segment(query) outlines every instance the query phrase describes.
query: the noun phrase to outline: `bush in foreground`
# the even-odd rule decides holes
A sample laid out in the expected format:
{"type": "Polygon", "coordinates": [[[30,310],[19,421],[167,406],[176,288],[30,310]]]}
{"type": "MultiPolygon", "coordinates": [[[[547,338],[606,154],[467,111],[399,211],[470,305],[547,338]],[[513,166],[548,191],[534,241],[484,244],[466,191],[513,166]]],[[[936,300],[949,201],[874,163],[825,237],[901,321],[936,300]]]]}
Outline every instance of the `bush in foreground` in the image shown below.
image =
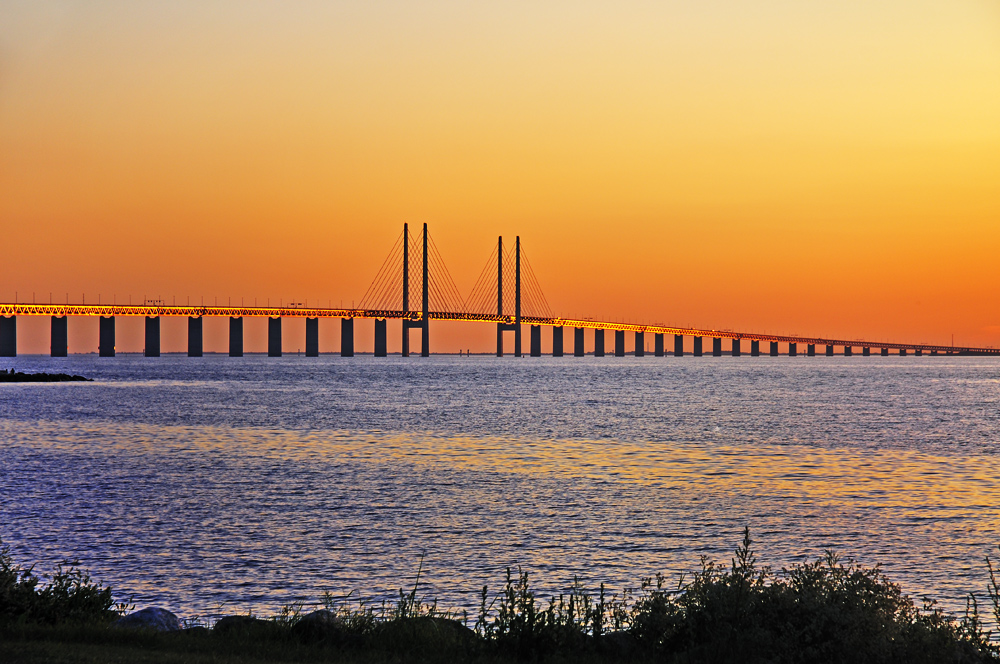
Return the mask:
{"type": "Polygon", "coordinates": [[[23,567],[14,563],[10,555],[9,547],[0,541],[0,625],[15,623],[41,624],[54,625],[64,623],[107,623],[121,615],[128,608],[123,604],[116,604],[112,596],[112,590],[93,581],[87,572],[79,569],[76,564],[68,561],[58,566],[49,583],[40,586],[40,578],[34,574],[32,567],[23,567]]]}

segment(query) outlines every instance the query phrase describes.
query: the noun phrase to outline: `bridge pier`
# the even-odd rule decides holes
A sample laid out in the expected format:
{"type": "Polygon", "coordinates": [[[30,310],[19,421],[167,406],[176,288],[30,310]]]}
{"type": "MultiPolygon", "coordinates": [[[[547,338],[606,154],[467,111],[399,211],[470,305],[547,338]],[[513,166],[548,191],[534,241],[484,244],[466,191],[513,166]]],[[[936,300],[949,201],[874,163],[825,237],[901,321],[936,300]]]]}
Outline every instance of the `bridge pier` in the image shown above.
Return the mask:
{"type": "Polygon", "coordinates": [[[553,326],[552,331],[553,335],[552,340],[552,357],[563,357],[563,326],[553,326]]]}
{"type": "MultiPolygon", "coordinates": [[[[318,357],[319,353],[319,319],[307,317],[305,321],[305,357],[318,357]]],[[[377,332],[379,320],[376,320],[376,356],[377,354],[377,332]]],[[[383,344],[385,339],[384,321],[382,321],[383,325],[383,344]]]]}
{"type": "Polygon", "coordinates": [[[354,357],[354,318],[341,318],[341,357],[354,357]]]}
{"type": "Polygon", "coordinates": [[[145,319],[145,330],[144,357],[160,357],[160,318],[147,316],[145,319]]]}
{"type": "Polygon", "coordinates": [[[229,322],[229,357],[243,357],[244,352],[243,335],[243,321],[242,317],[230,317],[229,322]]]}
{"type": "Polygon", "coordinates": [[[676,334],[674,336],[674,357],[680,357],[684,355],[683,342],[684,335],[676,334]]]}
{"type": "Polygon", "coordinates": [[[625,357],[625,335],[624,330],[615,330],[615,357],[625,357]]]}
{"type": "Polygon", "coordinates": [[[530,325],[530,357],[541,357],[541,325],[530,325]]]}
{"type": "Polygon", "coordinates": [[[882,347],[880,351],[880,355],[884,357],[889,355],[889,348],[885,347],[882,347]]]}
{"type": "Polygon", "coordinates": [[[816,356],[816,351],[815,344],[808,344],[807,347],[807,356],[812,357],[816,356]]]}
{"type": "Polygon", "coordinates": [[[188,357],[203,357],[203,317],[190,316],[188,319],[188,349],[187,353],[188,357]]]}
{"type": "Polygon", "coordinates": [[[899,351],[899,355],[902,356],[906,356],[907,354],[907,349],[905,348],[900,348],[899,351]]]}
{"type": "Polygon", "coordinates": [[[644,357],[644,332],[636,331],[634,334],[634,355],[637,357],[644,357]]]}
{"type": "Polygon", "coordinates": [[[733,338],[731,341],[731,355],[734,357],[741,357],[741,340],[737,338],[733,338]]]}
{"type": "Polygon", "coordinates": [[[699,336],[693,336],[693,350],[692,355],[696,357],[701,357],[703,354],[703,338],[699,336]]]}
{"type": "Polygon", "coordinates": [[[661,333],[654,333],[654,357],[660,357],[664,356],[664,335],[661,333]]]}
{"type": "Polygon", "coordinates": [[[712,357],[721,357],[722,353],[722,338],[712,338],[712,357]]]}
{"type": "Polygon", "coordinates": [[[772,357],[777,357],[779,353],[778,350],[778,342],[771,341],[769,347],[769,355],[772,357]]]}
{"type": "Polygon", "coordinates": [[[922,349],[918,348],[914,351],[915,356],[922,356],[923,352],[922,353],[922,349]]]}
{"type": "Polygon", "coordinates": [[[756,357],[760,356],[760,344],[759,340],[751,340],[751,353],[750,353],[752,357],[756,357]]]}
{"type": "Polygon", "coordinates": [[[274,318],[268,317],[268,357],[282,357],[281,321],[280,317],[274,318]]]}
{"type": "Polygon", "coordinates": [[[109,317],[100,316],[99,321],[99,357],[115,357],[115,319],[113,316],[109,317]]]}
{"type": "Polygon", "coordinates": [[[834,346],[830,344],[827,344],[826,347],[825,351],[825,355],[828,357],[832,357],[834,354],[834,346]]]}
{"type": "Polygon", "coordinates": [[[50,352],[51,357],[67,357],[68,351],[68,331],[67,316],[51,316],[50,352]]]}
{"type": "Polygon", "coordinates": [[[574,329],[574,357],[585,357],[584,328],[578,327],[574,329]]]}
{"type": "Polygon", "coordinates": [[[16,357],[16,316],[0,316],[0,357],[16,357]]]}
{"type": "Polygon", "coordinates": [[[595,329],[594,336],[595,344],[594,357],[605,357],[605,329],[595,329]]]}
{"type": "MultiPolygon", "coordinates": [[[[387,357],[387,319],[375,319],[375,334],[374,357],[387,357]]],[[[317,339],[317,347],[318,345],[318,337],[317,339]]],[[[308,348],[307,353],[308,356],[308,348]]]]}
{"type": "Polygon", "coordinates": [[[853,352],[853,348],[850,346],[844,346],[844,357],[848,357],[852,356],[853,352]]]}
{"type": "Polygon", "coordinates": [[[870,348],[871,347],[863,347],[862,350],[862,356],[866,357],[871,355],[870,348]]]}
{"type": "Polygon", "coordinates": [[[790,342],[788,345],[788,357],[797,357],[797,342],[790,342]]]}

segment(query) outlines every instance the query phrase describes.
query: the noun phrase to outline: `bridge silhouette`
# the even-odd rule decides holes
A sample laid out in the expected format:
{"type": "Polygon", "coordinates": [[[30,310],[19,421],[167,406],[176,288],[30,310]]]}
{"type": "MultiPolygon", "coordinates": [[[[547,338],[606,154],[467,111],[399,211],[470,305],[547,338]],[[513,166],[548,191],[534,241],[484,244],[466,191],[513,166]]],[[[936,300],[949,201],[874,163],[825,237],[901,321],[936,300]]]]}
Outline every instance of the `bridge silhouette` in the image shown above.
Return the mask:
{"type": "Polygon", "coordinates": [[[141,316],[145,318],[145,356],[160,356],[160,317],[188,317],[188,356],[203,356],[203,317],[229,317],[229,356],[243,356],[243,317],[268,317],[268,356],[281,356],[282,318],[305,318],[305,356],[319,356],[319,318],[341,319],[341,356],[354,357],[354,325],[356,319],[374,319],[374,356],[387,357],[388,320],[399,320],[402,324],[402,356],[410,356],[410,334],[414,329],[420,332],[420,356],[430,355],[430,322],[435,320],[492,323],[497,325],[497,356],[504,356],[505,333],[513,333],[513,355],[522,356],[522,325],[529,325],[529,356],[542,356],[542,327],[552,328],[552,356],[564,356],[564,329],[573,328],[573,356],[586,356],[585,330],[593,330],[591,352],[596,357],[626,355],[625,333],[634,333],[634,355],[645,356],[645,334],[653,335],[654,356],[684,356],[684,337],[693,337],[692,356],[722,356],[724,339],[730,342],[727,353],[738,357],[746,352],[742,342],[749,342],[749,356],[779,356],[779,344],[786,344],[786,355],[834,356],[836,346],[848,357],[857,349],[866,357],[876,348],[880,354],[969,356],[1000,355],[1000,349],[995,348],[765,334],[749,332],[554,317],[517,236],[512,247],[505,247],[501,236],[468,297],[462,297],[424,223],[421,235],[414,237],[406,224],[357,308],[308,307],[296,302],[281,306],[214,306],[166,305],[156,300],[141,305],[0,303],[0,358],[17,356],[17,316],[51,316],[51,357],[66,357],[68,349],[67,316],[99,317],[99,356],[115,356],[115,319],[119,316],[141,316]],[[606,354],[605,331],[614,332],[613,348],[606,354]],[[672,349],[665,347],[665,339],[673,336],[672,349]],[[704,340],[711,339],[711,349],[705,349],[704,340]],[[761,352],[761,342],[769,344],[765,353],[761,352]]]}

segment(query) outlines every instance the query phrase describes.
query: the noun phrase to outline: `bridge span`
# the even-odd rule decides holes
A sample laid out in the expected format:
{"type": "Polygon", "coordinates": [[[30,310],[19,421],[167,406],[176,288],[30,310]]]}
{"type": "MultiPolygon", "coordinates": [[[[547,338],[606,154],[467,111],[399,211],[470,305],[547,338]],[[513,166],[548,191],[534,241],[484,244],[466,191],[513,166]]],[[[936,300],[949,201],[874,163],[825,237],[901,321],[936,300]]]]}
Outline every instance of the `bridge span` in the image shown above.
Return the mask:
{"type": "Polygon", "coordinates": [[[0,303],[0,357],[16,357],[18,316],[47,316],[51,318],[51,355],[56,358],[68,355],[67,316],[98,317],[100,356],[115,355],[115,318],[120,316],[145,318],[145,356],[160,356],[160,317],[186,317],[188,321],[188,356],[198,357],[203,355],[203,318],[208,317],[229,317],[229,356],[243,356],[243,317],[268,317],[268,356],[281,356],[282,318],[305,318],[305,355],[319,355],[319,318],[341,319],[341,356],[354,356],[354,320],[373,320],[375,329],[374,356],[387,356],[387,320],[399,320],[402,324],[402,355],[409,356],[409,338],[412,328],[421,331],[421,356],[429,355],[429,322],[435,320],[497,324],[497,357],[504,354],[504,332],[514,332],[514,356],[522,356],[521,327],[530,326],[529,356],[541,356],[541,327],[551,328],[553,356],[564,356],[564,329],[573,328],[573,356],[588,355],[585,330],[593,330],[589,353],[599,357],[606,356],[605,331],[613,331],[613,356],[626,355],[625,333],[634,334],[634,355],[644,356],[647,333],[653,337],[653,356],[685,355],[684,337],[692,337],[692,356],[731,354],[833,356],[837,347],[848,357],[858,348],[863,356],[869,356],[875,348],[881,356],[894,355],[999,356],[998,348],[797,336],[557,317],[549,314],[547,304],[530,269],[526,271],[519,237],[513,250],[505,253],[502,237],[469,298],[454,297],[457,292],[440,258],[436,262],[425,223],[421,240],[412,241],[406,226],[359,308],[306,307],[298,304],[285,306],[202,306],[151,304],[70,304],[0,303]],[[410,308],[411,279],[420,281],[420,310],[410,308]],[[491,298],[495,285],[496,311],[484,311],[484,298],[491,298]],[[397,247],[403,259],[398,275],[391,260],[397,247]],[[386,299],[400,294],[402,307],[394,308],[386,299]],[[513,281],[504,282],[504,269],[514,272],[513,281]],[[496,281],[492,280],[493,259],[496,263],[496,281]],[[445,306],[431,309],[432,299],[445,306]],[[411,262],[410,252],[423,256],[411,262]],[[523,312],[525,303],[536,311],[523,312]],[[437,263],[440,275],[430,269],[437,263]],[[707,350],[704,340],[709,339],[712,347],[707,350]],[[761,342],[769,345],[762,353],[761,342]]]}

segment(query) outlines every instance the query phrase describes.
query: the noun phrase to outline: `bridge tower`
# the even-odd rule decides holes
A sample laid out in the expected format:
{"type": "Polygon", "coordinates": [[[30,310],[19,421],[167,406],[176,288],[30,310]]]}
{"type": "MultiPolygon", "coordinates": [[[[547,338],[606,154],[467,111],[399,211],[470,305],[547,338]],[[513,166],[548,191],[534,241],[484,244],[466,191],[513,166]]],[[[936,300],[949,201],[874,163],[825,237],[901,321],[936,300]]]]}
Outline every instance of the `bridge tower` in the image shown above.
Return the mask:
{"type": "MultiPolygon", "coordinates": [[[[414,328],[421,329],[421,357],[429,357],[429,276],[428,235],[427,224],[423,223],[422,244],[423,255],[422,268],[422,315],[419,321],[403,319],[402,338],[402,357],[408,357],[410,353],[409,342],[409,331],[414,328]]],[[[408,224],[404,222],[403,241],[403,295],[402,310],[407,313],[411,312],[409,301],[409,243],[408,224]]]]}
{"type": "MultiPolygon", "coordinates": [[[[514,324],[509,324],[501,322],[497,322],[497,357],[503,357],[503,333],[507,331],[514,331],[514,353],[516,357],[522,357],[521,346],[521,258],[520,237],[516,235],[515,248],[515,307],[514,324]]],[[[497,316],[503,316],[503,262],[504,257],[502,235],[498,239],[498,249],[497,260],[498,264],[497,287],[497,316]]]]}

